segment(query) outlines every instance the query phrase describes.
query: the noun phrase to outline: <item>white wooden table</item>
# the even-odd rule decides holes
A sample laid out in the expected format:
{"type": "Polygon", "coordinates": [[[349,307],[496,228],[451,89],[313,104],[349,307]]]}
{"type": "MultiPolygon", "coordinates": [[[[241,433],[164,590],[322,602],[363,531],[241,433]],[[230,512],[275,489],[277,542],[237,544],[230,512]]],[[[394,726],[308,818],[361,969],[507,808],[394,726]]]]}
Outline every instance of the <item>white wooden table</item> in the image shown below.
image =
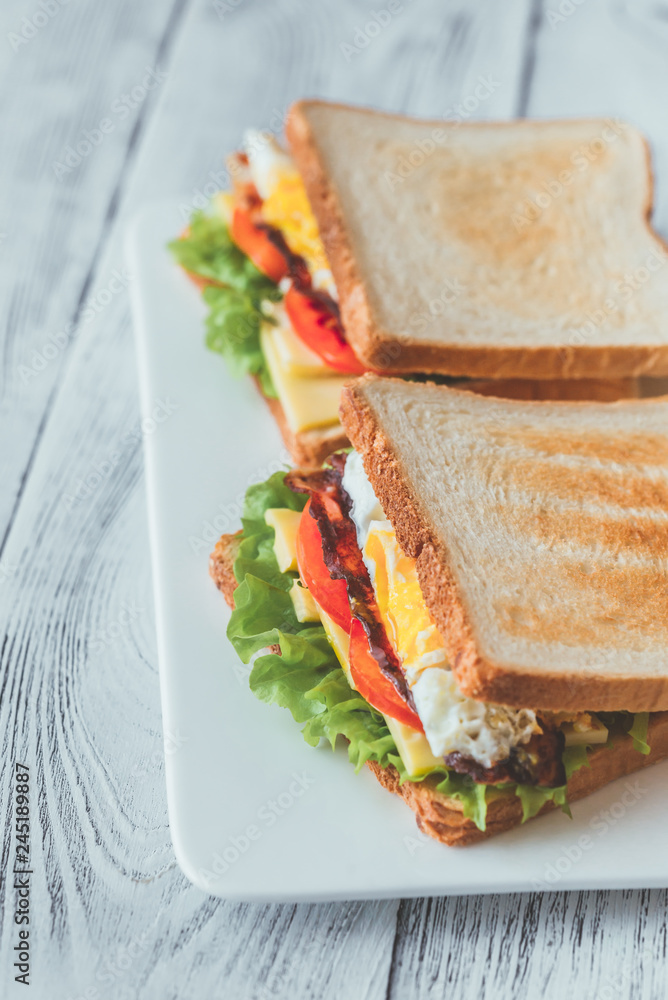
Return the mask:
{"type": "Polygon", "coordinates": [[[658,178],[656,222],[668,234],[668,1],[659,0],[405,0],[401,3],[308,0],[3,0],[0,16],[1,111],[0,288],[3,321],[0,420],[0,609],[2,625],[0,691],[0,780],[3,880],[0,884],[0,997],[175,1000],[209,998],[495,998],[658,998],[666,995],[666,891],[554,894],[300,906],[232,905],[207,897],[188,883],[175,864],[167,823],[137,387],[122,240],[128,218],[146,201],[180,194],[186,212],[226,177],[220,163],[248,125],[279,130],[286,106],[298,96],[318,95],[426,115],[488,117],[604,114],[634,120],[652,139],[658,178]],[[16,760],[30,765],[32,789],[31,989],[14,983],[15,895],[11,880],[11,788],[16,760]]]}

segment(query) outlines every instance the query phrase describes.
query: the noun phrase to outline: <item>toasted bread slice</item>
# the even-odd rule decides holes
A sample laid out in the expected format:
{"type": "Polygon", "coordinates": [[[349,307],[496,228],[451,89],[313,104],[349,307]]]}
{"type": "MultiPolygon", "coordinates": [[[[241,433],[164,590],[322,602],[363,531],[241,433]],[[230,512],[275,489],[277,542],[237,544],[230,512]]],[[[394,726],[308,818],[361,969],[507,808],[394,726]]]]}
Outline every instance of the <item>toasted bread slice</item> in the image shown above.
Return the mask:
{"type": "Polygon", "coordinates": [[[526,402],[509,401],[437,386],[366,376],[344,389],[341,418],[404,551],[415,558],[424,598],[438,626],[460,689],[479,700],[530,708],[653,711],[668,708],[668,397],[607,403],[526,402]]]}
{"type": "MultiPolygon", "coordinates": [[[[471,380],[466,383],[466,389],[486,395],[495,395],[507,398],[530,399],[577,399],[613,401],[622,398],[636,398],[639,391],[637,378],[621,378],[612,380],[584,379],[578,380],[471,380]]],[[[316,469],[321,467],[326,458],[334,452],[350,444],[341,424],[294,433],[290,428],[279,400],[265,396],[257,379],[256,383],[277,424],[286,448],[297,466],[306,469],[316,469]]]]}
{"type": "MultiPolygon", "coordinates": [[[[469,819],[464,818],[461,802],[436,791],[434,784],[428,780],[419,783],[407,782],[400,784],[398,772],[391,766],[385,769],[369,761],[368,767],[384,787],[403,798],[415,813],[418,826],[424,833],[451,846],[466,846],[518,825],[522,818],[521,803],[514,795],[494,798],[488,803],[486,828],[483,832],[469,819]]],[[[613,747],[594,750],[589,756],[589,766],[576,772],[568,782],[569,801],[584,797],[610,781],[668,757],[668,712],[651,716],[648,735],[652,753],[644,756],[632,749],[632,739],[628,736],[616,736],[613,747]]],[[[210,573],[230,608],[234,608],[234,591],[237,585],[233,568],[241,533],[222,535],[211,556],[210,573]]],[[[555,807],[549,802],[540,813],[549,811],[555,807]]],[[[278,647],[272,647],[272,651],[278,652],[278,647]]]]}
{"type": "MultiPolygon", "coordinates": [[[[522,819],[522,807],[519,799],[513,795],[494,797],[488,802],[486,828],[483,832],[469,819],[464,819],[462,803],[436,791],[434,784],[428,779],[421,783],[406,782],[401,786],[396,768],[381,769],[376,763],[369,763],[369,767],[383,786],[403,798],[415,813],[418,826],[423,832],[451,846],[465,846],[483,840],[520,824],[522,819]]],[[[609,782],[665,759],[668,755],[668,713],[656,713],[650,717],[648,736],[651,752],[645,756],[632,749],[632,738],[624,733],[614,737],[612,747],[601,747],[589,752],[588,759],[589,766],[581,768],[572,775],[568,782],[568,801],[573,802],[590,794],[609,782]]],[[[540,811],[541,815],[556,808],[552,802],[547,802],[540,811]]]]}
{"type": "Polygon", "coordinates": [[[285,130],[312,205],[338,289],[344,326],[357,356],[372,369],[389,373],[420,372],[487,378],[550,378],[611,377],[645,373],[668,375],[668,250],[648,223],[652,200],[652,182],[647,144],[637,129],[616,120],[527,121],[466,123],[418,120],[319,101],[301,101],[293,107],[285,130]]]}

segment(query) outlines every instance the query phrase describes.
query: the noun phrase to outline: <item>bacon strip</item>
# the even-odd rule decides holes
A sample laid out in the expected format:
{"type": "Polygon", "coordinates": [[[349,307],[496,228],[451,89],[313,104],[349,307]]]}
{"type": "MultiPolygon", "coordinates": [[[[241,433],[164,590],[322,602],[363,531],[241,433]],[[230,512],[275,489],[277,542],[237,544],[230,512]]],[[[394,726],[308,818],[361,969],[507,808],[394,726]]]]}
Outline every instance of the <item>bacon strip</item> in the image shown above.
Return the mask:
{"type": "Polygon", "coordinates": [[[511,748],[509,757],[487,768],[472,758],[457,752],[448,755],[444,758],[446,765],[459,773],[468,774],[476,783],[491,784],[500,784],[509,782],[547,787],[558,787],[566,783],[566,776],[562,758],[565,739],[563,733],[554,728],[547,728],[543,722],[544,730],[541,734],[534,734],[528,742],[511,748]]]}
{"type": "MultiPolygon", "coordinates": [[[[316,520],[321,534],[324,560],[332,578],[346,580],[352,615],[361,621],[369,640],[370,649],[382,672],[391,682],[401,697],[416,711],[413,695],[407,683],[398,657],[382,623],[373,587],[358,543],[355,525],[350,516],[352,502],[341,483],[347,455],[338,452],[330,458],[331,467],[309,473],[293,470],[286,475],[285,482],[294,492],[310,494],[311,514],[316,520]]],[[[512,747],[508,758],[487,768],[471,757],[456,751],[444,757],[444,764],[455,772],[468,775],[477,783],[488,784],[516,783],[553,787],[565,785],[566,777],[562,759],[564,735],[542,718],[543,733],[533,735],[527,743],[512,747]]]]}
{"type": "MultiPolygon", "coordinates": [[[[288,269],[289,276],[298,290],[313,295],[311,287],[311,276],[306,262],[302,256],[293,252],[289,247],[281,230],[262,221],[261,214],[257,212],[257,216],[252,219],[255,225],[266,233],[270,241],[283,257],[288,269]]],[[[333,302],[326,292],[322,294],[333,302]]]]}
{"type": "Polygon", "coordinates": [[[382,672],[391,682],[402,699],[415,711],[415,705],[399,660],[382,623],[372,584],[358,544],[355,526],[350,516],[351,500],[341,485],[346,456],[338,453],[330,460],[333,466],[309,474],[294,470],[286,475],[285,482],[294,492],[309,493],[311,500],[310,512],[317,522],[321,534],[324,560],[332,578],[346,581],[352,615],[360,620],[368,637],[370,649],[382,672]]]}
{"type": "Polygon", "coordinates": [[[331,295],[322,289],[314,289],[307,263],[302,256],[293,252],[290,248],[281,230],[263,221],[262,214],[262,199],[251,177],[248,165],[248,158],[245,153],[238,152],[228,157],[228,165],[234,178],[233,185],[234,197],[238,206],[249,213],[254,224],[265,232],[272,243],[285,260],[289,275],[298,291],[308,296],[322,307],[332,318],[332,328],[344,345],[348,342],[341,322],[339,305],[331,295]]]}

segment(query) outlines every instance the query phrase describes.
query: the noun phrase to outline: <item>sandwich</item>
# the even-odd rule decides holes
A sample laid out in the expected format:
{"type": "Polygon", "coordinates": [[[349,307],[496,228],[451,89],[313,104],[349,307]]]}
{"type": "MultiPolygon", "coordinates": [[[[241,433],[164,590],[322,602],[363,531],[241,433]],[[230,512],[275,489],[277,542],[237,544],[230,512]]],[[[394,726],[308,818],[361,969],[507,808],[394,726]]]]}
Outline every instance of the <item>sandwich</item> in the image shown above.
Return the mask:
{"type": "Polygon", "coordinates": [[[552,809],[562,808],[610,781],[668,756],[668,573],[665,556],[668,534],[668,398],[611,403],[519,401],[484,396],[451,387],[366,375],[343,388],[340,417],[353,448],[334,454],[320,470],[280,472],[248,491],[241,533],[221,537],[211,557],[210,573],[233,609],[227,633],[243,663],[253,662],[249,687],[259,699],[289,708],[309,744],[346,739],[350,759],[359,770],[365,763],[384,787],[402,797],[414,811],[420,830],[449,845],[471,844],[552,809]]]}
{"type": "Polygon", "coordinates": [[[298,103],[288,122],[287,134],[317,221],[339,295],[341,317],[355,355],[369,368],[394,373],[425,372],[451,376],[546,379],[668,374],[668,333],[663,322],[668,305],[668,249],[650,225],[652,187],[649,148],[640,132],[620,120],[511,121],[470,123],[426,122],[315,101],[298,103]]]}
{"type": "Polygon", "coordinates": [[[668,308],[667,250],[648,224],[652,195],[647,146],[631,125],[611,120],[483,123],[424,121],[318,101],[301,101],[292,107],[285,123],[289,153],[269,133],[247,132],[243,150],[228,159],[233,190],[214,193],[209,210],[196,211],[183,235],[169,245],[174,257],[201,289],[209,309],[206,339],[210,348],[223,354],[235,372],[252,374],[269,405],[296,465],[317,468],[329,453],[348,443],[338,415],[340,391],[348,378],[368,372],[444,380],[469,377],[472,389],[513,397],[614,399],[635,394],[637,374],[668,375],[668,333],[662,320],[668,308]]]}

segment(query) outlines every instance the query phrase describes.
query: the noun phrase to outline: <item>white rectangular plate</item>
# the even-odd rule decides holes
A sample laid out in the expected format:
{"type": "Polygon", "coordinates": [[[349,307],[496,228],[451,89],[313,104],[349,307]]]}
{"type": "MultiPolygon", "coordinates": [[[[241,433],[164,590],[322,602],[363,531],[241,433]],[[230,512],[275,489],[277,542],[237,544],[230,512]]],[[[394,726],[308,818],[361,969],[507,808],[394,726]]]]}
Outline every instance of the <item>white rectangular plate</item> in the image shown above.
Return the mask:
{"type": "Polygon", "coordinates": [[[418,833],[412,812],[395,796],[386,793],[366,769],[356,776],[344,752],[308,748],[288,711],[258,702],[247,687],[247,673],[224,635],[229,611],[208,576],[208,555],[219,533],[237,530],[245,487],[273,473],[287,457],[273,421],[249,379],[233,380],[219,357],[204,348],[203,308],[196,290],[172,263],[164,245],[183,225],[176,202],[148,207],[132,225],[128,245],[144,419],[147,484],[166,755],[166,773],[171,832],[177,859],[185,874],[202,889],[228,899],[254,901],[299,901],[586,888],[667,887],[668,855],[664,848],[668,822],[667,763],[618,781],[573,806],[573,821],[558,811],[477,846],[452,850],[418,833]]]}

